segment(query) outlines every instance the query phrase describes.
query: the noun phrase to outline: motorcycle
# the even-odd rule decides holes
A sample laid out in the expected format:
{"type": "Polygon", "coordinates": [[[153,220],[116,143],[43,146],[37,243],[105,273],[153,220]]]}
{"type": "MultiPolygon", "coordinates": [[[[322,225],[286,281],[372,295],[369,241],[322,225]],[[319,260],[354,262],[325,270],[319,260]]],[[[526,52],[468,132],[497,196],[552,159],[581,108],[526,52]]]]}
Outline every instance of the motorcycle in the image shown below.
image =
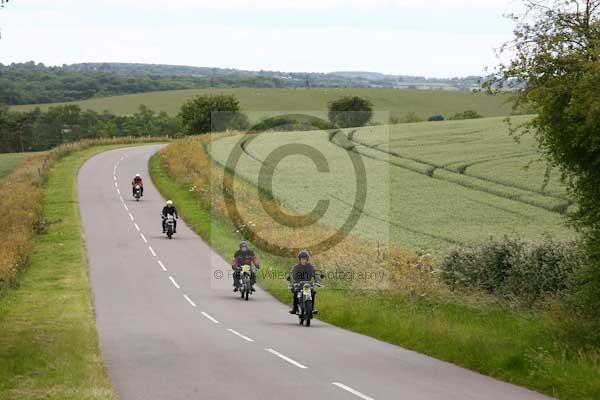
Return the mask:
{"type": "Polygon", "coordinates": [[[137,202],[138,201],[139,201],[141,197],[141,185],[137,184],[134,186],[133,195],[137,202]]]}
{"type": "Polygon", "coordinates": [[[252,267],[249,265],[243,265],[240,269],[240,288],[239,290],[241,294],[241,298],[247,301],[249,296],[252,292],[252,279],[251,281],[252,267]]]}
{"type": "Polygon", "coordinates": [[[172,239],[172,237],[175,232],[175,217],[172,215],[168,214],[165,222],[166,234],[169,239],[172,239]]]}
{"type": "Polygon", "coordinates": [[[314,308],[313,294],[316,292],[315,288],[316,286],[323,287],[320,283],[314,283],[310,281],[301,281],[294,283],[293,287],[295,297],[297,295],[299,312],[297,314],[299,318],[299,324],[302,325],[305,323],[308,328],[315,313],[314,308]]]}

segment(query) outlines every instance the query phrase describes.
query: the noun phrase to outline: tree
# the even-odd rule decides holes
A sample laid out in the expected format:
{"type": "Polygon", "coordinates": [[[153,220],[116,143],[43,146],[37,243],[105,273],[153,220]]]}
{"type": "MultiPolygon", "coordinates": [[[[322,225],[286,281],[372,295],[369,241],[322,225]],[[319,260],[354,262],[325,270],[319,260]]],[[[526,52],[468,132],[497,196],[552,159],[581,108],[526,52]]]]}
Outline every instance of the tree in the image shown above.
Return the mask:
{"type": "Polygon", "coordinates": [[[342,128],[363,126],[370,121],[373,115],[373,104],[367,99],[356,96],[346,96],[328,103],[328,117],[331,123],[342,128]]]}
{"type": "Polygon", "coordinates": [[[477,112],[473,110],[465,110],[465,111],[461,113],[457,113],[449,118],[451,120],[458,120],[475,119],[482,118],[482,116],[477,112]]]}
{"type": "Polygon", "coordinates": [[[208,95],[199,95],[183,104],[178,115],[184,132],[187,134],[198,134],[207,133],[213,131],[223,131],[229,129],[233,130],[238,129],[245,129],[248,125],[247,117],[240,111],[239,102],[233,95],[226,95],[222,94],[218,95],[206,94],[208,95]]]}
{"type": "Polygon", "coordinates": [[[18,135],[21,128],[17,117],[17,113],[10,112],[7,106],[0,104],[0,153],[5,152],[12,152],[19,148],[19,139],[18,135]]]}
{"type": "Polygon", "coordinates": [[[77,105],[63,105],[50,107],[46,112],[41,114],[36,124],[34,131],[34,137],[37,144],[43,149],[51,148],[68,141],[73,141],[79,139],[79,126],[81,115],[81,108],[77,105]]]}
{"type": "Polygon", "coordinates": [[[525,0],[525,15],[510,15],[516,24],[513,40],[501,47],[501,54],[510,55],[510,62],[500,65],[496,78],[486,83],[491,90],[501,89],[507,83],[517,81],[523,84],[513,97],[514,110],[525,109],[536,115],[532,120],[524,125],[520,134],[532,133],[538,141],[539,147],[549,162],[549,167],[559,167],[572,195],[578,203],[578,210],[573,219],[585,239],[589,262],[574,278],[574,304],[582,311],[598,316],[600,307],[600,63],[600,0],[525,0]]]}
{"type": "Polygon", "coordinates": [[[428,119],[428,121],[432,122],[439,121],[444,121],[445,119],[444,115],[436,114],[431,116],[428,119]]]}

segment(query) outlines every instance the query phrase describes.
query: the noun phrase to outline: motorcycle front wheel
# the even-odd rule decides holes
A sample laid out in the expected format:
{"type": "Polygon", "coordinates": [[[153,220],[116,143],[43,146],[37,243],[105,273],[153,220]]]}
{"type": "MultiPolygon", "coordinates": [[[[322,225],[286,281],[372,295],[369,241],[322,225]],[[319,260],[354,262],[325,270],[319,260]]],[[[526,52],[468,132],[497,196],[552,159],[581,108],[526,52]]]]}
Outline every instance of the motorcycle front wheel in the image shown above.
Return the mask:
{"type": "Polygon", "coordinates": [[[313,306],[312,301],[308,300],[307,300],[305,304],[305,308],[304,312],[306,320],[306,326],[309,327],[312,318],[312,314],[313,306]]]}

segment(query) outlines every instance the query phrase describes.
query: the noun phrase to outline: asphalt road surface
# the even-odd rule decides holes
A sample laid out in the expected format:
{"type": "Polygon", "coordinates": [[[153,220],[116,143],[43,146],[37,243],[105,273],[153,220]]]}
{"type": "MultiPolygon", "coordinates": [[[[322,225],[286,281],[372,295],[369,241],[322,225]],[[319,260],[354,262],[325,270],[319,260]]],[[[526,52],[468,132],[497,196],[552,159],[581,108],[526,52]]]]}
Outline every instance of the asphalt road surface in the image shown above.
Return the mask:
{"type": "Polygon", "coordinates": [[[441,361],[315,320],[310,328],[300,327],[296,317],[288,314],[289,305],[282,304],[259,288],[249,302],[241,301],[226,278],[221,286],[212,276],[219,270],[229,273],[229,262],[215,253],[179,219],[178,233],[169,241],[161,231],[160,212],[165,201],[153,186],[147,170],[148,159],[160,146],[150,145],[109,151],[91,158],[80,170],[78,194],[87,248],[94,305],[102,352],[111,379],[120,399],[262,399],[328,399],[489,400],[548,399],[537,393],[495,380],[441,361]],[[139,172],[145,180],[145,193],[141,202],[132,199],[130,181],[139,172]]]}

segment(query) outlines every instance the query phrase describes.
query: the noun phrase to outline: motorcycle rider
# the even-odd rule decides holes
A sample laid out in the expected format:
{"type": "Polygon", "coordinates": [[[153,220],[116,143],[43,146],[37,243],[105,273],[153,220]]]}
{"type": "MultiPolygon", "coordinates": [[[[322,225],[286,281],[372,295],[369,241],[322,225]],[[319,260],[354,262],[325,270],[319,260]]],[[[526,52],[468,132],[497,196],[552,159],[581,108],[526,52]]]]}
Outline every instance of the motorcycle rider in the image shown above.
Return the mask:
{"type": "MultiPolygon", "coordinates": [[[[318,283],[320,280],[320,276],[316,274],[314,266],[308,262],[310,257],[308,250],[301,250],[298,254],[299,263],[293,267],[289,276],[293,299],[293,307],[289,312],[292,314],[296,314],[298,309],[298,302],[297,293],[301,288],[295,286],[294,283],[304,281],[304,282],[313,280],[318,283]]],[[[313,290],[312,294],[313,298],[313,308],[316,300],[316,292],[313,290]]],[[[313,313],[318,312],[314,308],[313,313]]]]}
{"type": "Polygon", "coordinates": [[[135,187],[136,185],[140,185],[140,195],[143,196],[143,190],[144,192],[143,184],[143,180],[140,175],[141,174],[137,173],[131,182],[132,188],[132,195],[135,195],[135,187]]]}
{"type": "Polygon", "coordinates": [[[166,220],[168,215],[171,215],[175,217],[174,226],[174,232],[172,233],[176,233],[178,214],[176,209],[171,200],[168,200],[162,210],[162,230],[164,234],[166,231],[166,220]]]}
{"type": "MultiPolygon", "coordinates": [[[[258,269],[260,269],[258,258],[250,248],[247,241],[244,240],[239,243],[239,248],[234,254],[232,261],[232,268],[234,271],[233,278],[234,292],[238,291],[241,285],[240,281],[241,277],[240,268],[244,265],[248,265],[256,267],[258,269]]],[[[255,270],[251,270],[251,279],[252,291],[254,291],[254,285],[256,282],[256,275],[254,271],[255,270]]]]}

